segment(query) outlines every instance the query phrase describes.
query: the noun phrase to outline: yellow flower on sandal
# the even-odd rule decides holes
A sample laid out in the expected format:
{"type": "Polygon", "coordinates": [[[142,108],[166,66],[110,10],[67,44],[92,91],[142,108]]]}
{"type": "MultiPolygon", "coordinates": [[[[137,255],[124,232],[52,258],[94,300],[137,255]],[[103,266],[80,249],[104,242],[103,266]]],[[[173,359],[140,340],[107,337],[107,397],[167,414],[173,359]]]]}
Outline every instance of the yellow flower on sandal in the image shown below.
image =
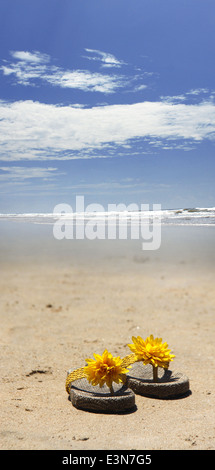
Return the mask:
{"type": "Polygon", "coordinates": [[[92,385],[99,385],[101,388],[105,383],[112,391],[112,383],[114,382],[118,383],[123,382],[123,377],[128,371],[122,364],[123,360],[119,357],[113,357],[111,353],[109,353],[106,348],[102,355],[94,354],[94,359],[86,359],[87,365],[84,369],[86,377],[92,385]]]}
{"type": "Polygon", "coordinates": [[[144,364],[150,364],[153,366],[154,376],[154,380],[157,381],[157,371],[154,370],[155,368],[160,367],[167,369],[169,366],[169,362],[172,361],[175,356],[172,354],[170,354],[170,350],[167,343],[162,343],[162,338],[155,338],[152,334],[144,340],[140,336],[136,337],[132,336],[133,344],[127,344],[131,350],[136,356],[138,361],[143,361],[144,364]]]}

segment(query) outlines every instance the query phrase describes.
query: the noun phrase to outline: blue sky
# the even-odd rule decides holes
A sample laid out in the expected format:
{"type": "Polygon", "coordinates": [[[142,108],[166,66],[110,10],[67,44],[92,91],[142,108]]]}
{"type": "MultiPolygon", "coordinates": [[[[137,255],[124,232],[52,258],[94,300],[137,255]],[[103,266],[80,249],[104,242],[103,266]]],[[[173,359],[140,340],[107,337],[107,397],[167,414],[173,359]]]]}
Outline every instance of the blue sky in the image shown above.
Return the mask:
{"type": "Polygon", "coordinates": [[[162,208],[197,207],[215,206],[215,187],[214,183],[215,165],[215,64],[214,60],[215,40],[215,5],[213,0],[42,0],[1,0],[0,9],[0,212],[52,212],[55,204],[66,203],[74,207],[76,195],[84,195],[86,203],[100,203],[106,208],[109,203],[161,204],[162,208]]]}

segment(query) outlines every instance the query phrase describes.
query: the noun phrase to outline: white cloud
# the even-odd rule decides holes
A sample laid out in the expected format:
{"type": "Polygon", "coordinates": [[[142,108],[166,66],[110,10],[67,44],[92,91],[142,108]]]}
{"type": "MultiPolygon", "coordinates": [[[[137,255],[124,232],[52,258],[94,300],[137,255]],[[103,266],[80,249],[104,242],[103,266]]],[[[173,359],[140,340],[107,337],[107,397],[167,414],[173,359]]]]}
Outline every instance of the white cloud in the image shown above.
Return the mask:
{"type": "MultiPolygon", "coordinates": [[[[51,58],[46,54],[41,54],[40,52],[36,51],[32,53],[27,51],[12,51],[11,55],[15,61],[4,61],[5,65],[1,65],[0,69],[6,77],[10,75],[15,78],[15,82],[22,85],[29,85],[33,86],[41,82],[49,83],[50,85],[57,86],[64,88],[79,89],[83,91],[99,92],[107,94],[115,92],[119,88],[123,86],[125,80],[122,76],[110,74],[112,75],[93,72],[86,70],[66,70],[55,65],[51,65],[51,58]]],[[[106,58],[107,64],[111,62],[111,57],[106,58]]]]}
{"type": "Polygon", "coordinates": [[[46,74],[43,77],[43,79],[53,85],[62,87],[63,88],[69,88],[80,89],[83,91],[88,91],[99,92],[108,94],[114,92],[116,88],[119,88],[122,84],[118,76],[112,76],[104,75],[97,73],[93,73],[86,71],[79,70],[71,71],[65,71],[65,72],[59,69],[54,71],[54,73],[46,74]]]}
{"type": "Polygon", "coordinates": [[[196,89],[193,89],[185,94],[188,95],[197,95],[197,96],[201,94],[205,94],[209,93],[209,90],[206,88],[200,88],[196,89]]]}
{"type": "Polygon", "coordinates": [[[213,92],[206,88],[200,88],[196,89],[192,89],[188,91],[183,94],[172,96],[160,96],[161,100],[166,102],[175,104],[178,103],[182,102],[189,101],[189,104],[198,102],[201,100],[209,100],[207,101],[213,100],[213,92]]]}
{"type": "Polygon", "coordinates": [[[178,95],[174,96],[161,96],[161,100],[164,102],[170,103],[174,104],[186,101],[186,99],[187,99],[185,95],[178,95]]]}
{"type": "MultiPolygon", "coordinates": [[[[52,180],[53,178],[53,172],[55,172],[59,169],[51,167],[46,168],[36,167],[31,167],[11,166],[9,167],[5,166],[1,166],[0,169],[0,181],[5,181],[9,180],[17,183],[23,180],[26,180],[34,178],[41,178],[46,180],[51,178],[52,180]]],[[[65,173],[61,173],[57,172],[57,175],[61,174],[61,175],[65,173]]]]}
{"type": "Polygon", "coordinates": [[[142,91],[146,89],[148,87],[146,85],[142,84],[143,85],[138,85],[132,90],[133,92],[142,91]]]}
{"type": "Polygon", "coordinates": [[[165,146],[165,141],[170,148],[172,142],[177,145],[198,143],[204,139],[215,140],[215,105],[211,102],[204,102],[193,105],[181,103],[174,104],[166,102],[145,102],[132,104],[104,106],[89,108],[80,108],[69,106],[52,105],[30,101],[21,101],[10,103],[1,101],[0,106],[0,154],[3,161],[63,159],[86,158],[105,158],[105,156],[116,156],[120,147],[131,145],[127,150],[131,155],[136,143],[141,144],[146,139],[159,147],[165,146]]]}
{"type": "Polygon", "coordinates": [[[102,67],[107,67],[105,68],[114,67],[119,68],[126,63],[121,60],[118,60],[115,56],[109,53],[103,52],[99,50],[97,50],[85,48],[85,51],[91,53],[89,54],[93,54],[92,56],[88,56],[86,57],[87,59],[101,62],[102,67]]]}
{"type": "Polygon", "coordinates": [[[50,61],[50,59],[49,55],[38,52],[40,51],[35,51],[32,53],[28,51],[11,51],[11,53],[12,57],[23,62],[38,63],[46,63],[50,61]]]}
{"type": "MultiPolygon", "coordinates": [[[[5,76],[10,77],[14,81],[11,83],[27,86],[40,86],[45,83],[54,86],[63,88],[78,89],[87,92],[99,92],[105,94],[114,93],[121,89],[127,92],[140,92],[148,86],[142,83],[143,78],[148,74],[144,71],[141,75],[137,75],[133,69],[133,73],[127,76],[122,74],[116,73],[103,73],[94,71],[75,69],[65,69],[54,64],[50,56],[46,54],[35,51],[31,52],[27,51],[11,51],[10,53],[12,60],[3,60],[0,70],[5,76]]],[[[98,61],[102,68],[121,68],[124,62],[117,59],[111,54],[96,50],[90,49],[84,49],[94,55],[86,58],[92,61],[98,61]]]]}

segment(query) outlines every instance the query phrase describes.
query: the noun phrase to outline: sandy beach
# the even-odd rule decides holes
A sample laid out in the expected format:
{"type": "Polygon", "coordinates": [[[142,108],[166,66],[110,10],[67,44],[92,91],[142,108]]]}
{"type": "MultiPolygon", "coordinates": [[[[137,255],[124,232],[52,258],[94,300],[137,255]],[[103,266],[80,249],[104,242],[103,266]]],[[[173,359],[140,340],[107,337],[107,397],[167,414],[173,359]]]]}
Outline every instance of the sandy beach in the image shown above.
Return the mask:
{"type": "Polygon", "coordinates": [[[215,322],[214,316],[215,300],[214,277],[214,228],[195,228],[198,232],[195,238],[182,230],[177,238],[173,232],[164,242],[161,250],[144,252],[137,246],[128,245],[124,242],[85,245],[76,243],[74,249],[71,241],[62,249],[60,243],[46,236],[46,243],[38,237],[39,228],[35,226],[34,237],[23,239],[23,226],[19,225],[15,238],[13,229],[6,238],[3,226],[1,232],[1,266],[0,295],[1,327],[1,449],[48,449],[52,450],[105,449],[149,449],[153,450],[186,449],[215,449],[214,392],[214,344],[215,322]],[[189,376],[191,394],[184,398],[169,400],[159,400],[136,395],[136,411],[123,414],[100,414],[79,410],[72,406],[65,389],[66,370],[85,365],[85,358],[102,353],[106,347],[113,355],[123,357],[131,351],[127,346],[133,335],[145,337],[152,334],[163,338],[176,356],[170,368],[189,376]]]}

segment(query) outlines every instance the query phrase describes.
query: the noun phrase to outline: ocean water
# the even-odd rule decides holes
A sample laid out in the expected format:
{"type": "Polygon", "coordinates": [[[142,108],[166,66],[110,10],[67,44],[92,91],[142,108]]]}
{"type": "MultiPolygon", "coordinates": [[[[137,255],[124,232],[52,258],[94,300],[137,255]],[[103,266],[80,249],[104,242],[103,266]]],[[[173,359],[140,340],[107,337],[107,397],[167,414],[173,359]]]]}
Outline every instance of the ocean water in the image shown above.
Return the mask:
{"type": "Polygon", "coordinates": [[[115,212],[117,211],[91,212],[41,213],[30,213],[0,214],[0,220],[8,221],[9,220],[29,222],[37,224],[54,224],[56,220],[62,219],[63,220],[80,222],[81,221],[88,221],[93,219],[97,221],[115,221],[116,219],[122,223],[129,223],[133,222],[140,223],[152,223],[161,222],[162,225],[193,225],[198,226],[215,225],[215,207],[209,208],[196,208],[174,209],[169,209],[153,211],[154,210],[138,211],[127,211],[115,212]]]}
{"type": "Polygon", "coordinates": [[[115,268],[131,270],[135,267],[142,270],[175,263],[180,267],[190,266],[194,271],[199,272],[205,269],[215,271],[215,207],[211,208],[204,208],[152,211],[111,213],[105,212],[95,213],[37,214],[33,213],[23,214],[0,214],[0,261],[1,265],[18,263],[23,266],[27,264],[65,266],[70,268],[90,264],[92,269],[101,266],[109,265],[115,268]],[[148,239],[154,235],[160,237],[160,241],[154,249],[148,249],[147,243],[143,244],[143,235],[148,239]],[[62,235],[59,239],[54,236],[54,227],[59,223],[59,230],[62,235]],[[86,225],[90,231],[91,237],[85,236],[90,233],[85,231],[86,225]],[[118,226],[115,232],[116,224],[117,220],[118,226]],[[112,238],[107,236],[111,233],[112,238]],[[76,236],[81,234],[81,238],[76,236]]]}

